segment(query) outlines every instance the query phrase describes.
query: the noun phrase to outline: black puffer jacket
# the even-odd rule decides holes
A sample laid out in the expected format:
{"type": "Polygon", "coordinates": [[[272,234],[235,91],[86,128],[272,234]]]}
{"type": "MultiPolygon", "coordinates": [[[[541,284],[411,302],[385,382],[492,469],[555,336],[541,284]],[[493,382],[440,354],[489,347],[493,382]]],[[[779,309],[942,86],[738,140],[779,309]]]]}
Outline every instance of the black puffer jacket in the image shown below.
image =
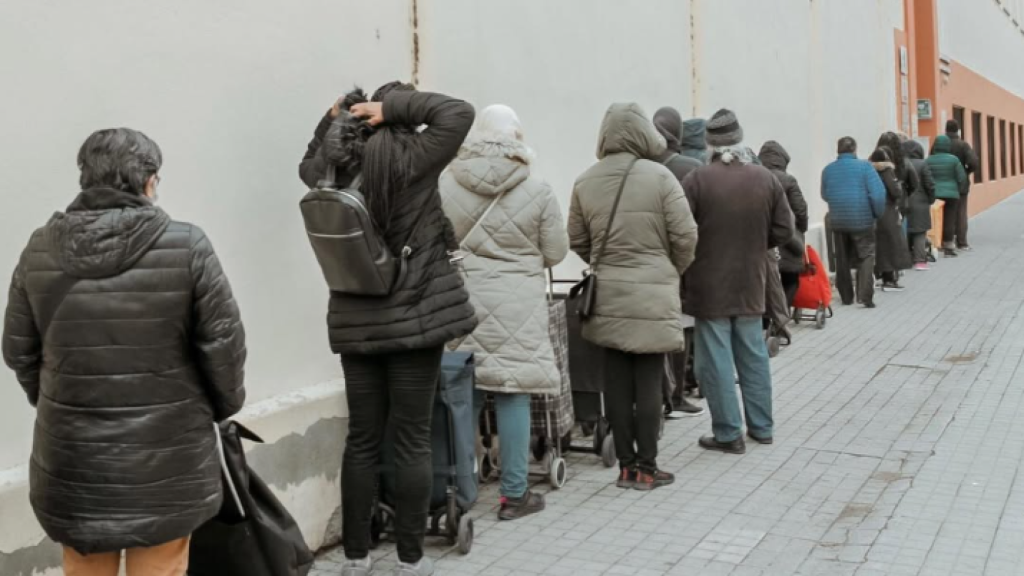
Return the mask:
{"type": "MultiPolygon", "coordinates": [[[[396,90],[384,98],[384,118],[387,123],[414,126],[426,125],[426,129],[418,133],[406,151],[410,172],[409,185],[395,202],[394,213],[385,239],[393,253],[399,254],[407,239],[414,251],[409,261],[409,271],[404,284],[388,297],[364,297],[331,293],[328,321],[330,343],[333,351],[340,354],[375,354],[437,346],[472,332],[476,326],[477,320],[461,275],[457,267],[450,263],[448,249],[454,248],[450,222],[444,214],[438,188],[439,175],[456,155],[473,123],[474,111],[470,104],[441,94],[396,90]],[[423,220],[414,238],[408,239],[419,218],[423,220]]],[[[303,163],[302,175],[307,184],[322,178],[323,163],[303,163]]],[[[318,128],[318,134],[310,144],[311,149],[327,135],[318,128]]]]}
{"type": "Polygon", "coordinates": [[[918,141],[908,140],[902,144],[904,153],[917,174],[921,186],[909,196],[908,209],[906,215],[908,232],[914,234],[927,232],[932,228],[931,208],[936,199],[936,190],[934,178],[926,160],[923,146],[918,141]]]}
{"type": "Polygon", "coordinates": [[[951,153],[958,158],[963,166],[968,177],[966,185],[960,194],[965,195],[969,193],[972,180],[970,176],[975,173],[980,171],[980,161],[978,155],[969,144],[960,137],[959,132],[947,132],[946,135],[950,138],[952,149],[951,153]]]}
{"type": "Polygon", "coordinates": [[[221,479],[213,423],[237,412],[244,402],[243,367],[246,351],[239,313],[212,246],[198,227],[174,221],[143,197],[113,189],[99,188],[82,192],[65,214],[58,214],[33,235],[13,276],[3,335],[3,356],[38,410],[30,472],[31,501],[41,526],[52,539],[85,554],[161,544],[188,535],[217,512],[221,501],[221,479]],[[50,330],[40,329],[50,317],[50,330]]]}
{"type": "Polygon", "coordinates": [[[804,266],[804,237],[809,225],[809,217],[808,206],[796,178],[787,172],[791,159],[788,153],[781,144],[775,141],[768,141],[762,147],[758,156],[763,166],[771,171],[780,182],[785,192],[787,200],[795,218],[795,233],[792,239],[786,244],[780,247],[780,256],[779,267],[780,271],[790,273],[798,273],[802,271],[804,266]]]}

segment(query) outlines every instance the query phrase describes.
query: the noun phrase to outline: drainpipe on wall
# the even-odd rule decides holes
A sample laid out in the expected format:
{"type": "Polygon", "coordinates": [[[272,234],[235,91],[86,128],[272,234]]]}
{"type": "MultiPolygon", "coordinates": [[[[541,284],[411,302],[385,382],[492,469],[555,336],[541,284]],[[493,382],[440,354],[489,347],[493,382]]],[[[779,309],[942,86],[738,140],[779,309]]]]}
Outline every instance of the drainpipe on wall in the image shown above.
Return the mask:
{"type": "Polygon", "coordinates": [[[411,81],[414,86],[419,87],[420,73],[420,50],[419,27],[419,21],[418,0],[411,0],[412,62],[411,71],[412,69],[412,76],[411,81]]]}
{"type": "Polygon", "coordinates": [[[691,60],[691,93],[692,112],[691,117],[698,117],[700,108],[700,79],[701,77],[699,64],[700,60],[698,52],[700,44],[699,30],[697,13],[698,7],[698,0],[690,0],[690,38],[691,60]]]}

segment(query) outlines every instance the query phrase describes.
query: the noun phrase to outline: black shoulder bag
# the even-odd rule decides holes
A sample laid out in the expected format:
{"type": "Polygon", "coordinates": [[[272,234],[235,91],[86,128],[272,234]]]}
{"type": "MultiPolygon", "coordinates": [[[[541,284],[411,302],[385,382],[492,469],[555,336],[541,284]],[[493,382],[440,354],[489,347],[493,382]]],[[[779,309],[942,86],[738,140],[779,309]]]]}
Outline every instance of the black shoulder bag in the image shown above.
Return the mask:
{"type": "Polygon", "coordinates": [[[618,190],[609,218],[607,229],[596,257],[592,262],[589,270],[584,273],[584,279],[572,287],[569,293],[568,305],[572,307],[580,318],[585,320],[590,318],[594,311],[598,281],[597,272],[600,263],[604,256],[614,223],[626,182],[638,159],[634,159],[629,165],[626,172],[621,181],[618,190]]]}

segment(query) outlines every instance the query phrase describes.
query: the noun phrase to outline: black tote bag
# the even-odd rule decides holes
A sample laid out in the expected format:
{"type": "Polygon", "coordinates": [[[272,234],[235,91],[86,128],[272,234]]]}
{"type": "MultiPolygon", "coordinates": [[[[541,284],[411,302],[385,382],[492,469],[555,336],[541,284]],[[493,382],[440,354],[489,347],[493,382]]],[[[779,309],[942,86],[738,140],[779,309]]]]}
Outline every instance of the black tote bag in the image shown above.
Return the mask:
{"type": "Polygon", "coordinates": [[[219,428],[222,447],[225,488],[224,503],[219,515],[199,528],[191,537],[189,576],[306,576],[312,568],[314,557],[294,519],[266,485],[247,465],[242,444],[242,438],[262,443],[262,439],[240,424],[231,421],[220,424],[219,428]]]}

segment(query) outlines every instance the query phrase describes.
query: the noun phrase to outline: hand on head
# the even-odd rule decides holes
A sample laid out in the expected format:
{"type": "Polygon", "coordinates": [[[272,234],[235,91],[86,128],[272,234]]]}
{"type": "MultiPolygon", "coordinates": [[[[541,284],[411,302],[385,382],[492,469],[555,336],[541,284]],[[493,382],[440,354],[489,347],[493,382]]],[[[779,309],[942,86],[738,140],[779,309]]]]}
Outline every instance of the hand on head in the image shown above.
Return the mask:
{"type": "Polygon", "coordinates": [[[378,126],[384,122],[383,109],[383,103],[379,102],[367,102],[353,105],[348,111],[357,118],[364,119],[372,126],[378,126]]]}

